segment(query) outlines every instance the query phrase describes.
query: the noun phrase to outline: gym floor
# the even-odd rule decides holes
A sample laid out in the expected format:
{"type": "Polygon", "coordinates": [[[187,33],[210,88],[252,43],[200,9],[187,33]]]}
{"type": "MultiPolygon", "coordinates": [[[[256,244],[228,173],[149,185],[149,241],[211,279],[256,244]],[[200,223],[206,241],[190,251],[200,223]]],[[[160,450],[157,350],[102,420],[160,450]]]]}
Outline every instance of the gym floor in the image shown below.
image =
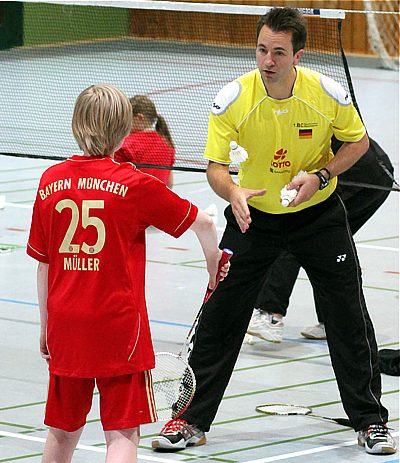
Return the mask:
{"type": "MultiPolygon", "coordinates": [[[[305,340],[300,334],[301,329],[316,323],[311,287],[305,274],[301,272],[293,292],[281,344],[273,344],[261,341],[243,347],[232,378],[205,446],[191,448],[174,454],[156,453],[151,450],[151,439],[160,431],[161,423],[143,426],[138,461],[165,462],[184,461],[256,463],[291,461],[298,463],[327,462],[398,462],[398,456],[369,456],[357,445],[354,431],[323,419],[303,416],[269,416],[258,414],[254,407],[264,403],[290,403],[312,407],[314,414],[330,417],[345,417],[332,369],[326,342],[305,340]]],[[[0,195],[5,195],[5,206],[0,212],[0,462],[24,461],[28,463],[40,462],[46,433],[43,418],[47,387],[47,368],[39,353],[39,317],[36,292],[36,263],[25,254],[32,207],[40,174],[54,161],[0,156],[0,195]]],[[[176,240],[155,230],[148,230],[147,299],[155,350],[178,352],[202,300],[207,277],[200,247],[191,232],[176,240]]],[[[365,294],[380,348],[398,349],[399,339],[399,248],[399,196],[394,191],[377,213],[355,236],[363,271],[365,294]]],[[[378,141],[391,158],[398,178],[399,137],[399,79],[398,72],[374,69],[351,68],[358,102],[370,135],[378,141]]],[[[211,191],[204,174],[176,172],[174,190],[204,209],[215,203],[218,214],[215,218],[220,235],[224,227],[223,209],[227,205],[211,191]]],[[[95,394],[92,409],[73,462],[104,462],[105,445],[98,414],[98,398],[95,394]]],[[[399,378],[383,375],[383,404],[390,409],[390,426],[397,441],[399,433],[399,378]]]]}

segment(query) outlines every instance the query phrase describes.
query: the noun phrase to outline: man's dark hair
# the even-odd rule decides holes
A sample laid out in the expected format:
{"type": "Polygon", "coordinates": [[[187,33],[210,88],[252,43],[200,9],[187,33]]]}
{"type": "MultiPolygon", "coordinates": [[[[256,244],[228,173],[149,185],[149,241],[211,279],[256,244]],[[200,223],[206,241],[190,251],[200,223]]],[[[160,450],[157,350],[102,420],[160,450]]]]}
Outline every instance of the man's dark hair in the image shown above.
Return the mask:
{"type": "Polygon", "coordinates": [[[292,32],[292,42],[294,54],[305,47],[306,39],[307,37],[306,22],[302,14],[296,9],[284,7],[286,8],[274,8],[264,15],[259,18],[256,29],[256,39],[257,41],[260,33],[263,26],[266,26],[274,32],[292,32]]]}

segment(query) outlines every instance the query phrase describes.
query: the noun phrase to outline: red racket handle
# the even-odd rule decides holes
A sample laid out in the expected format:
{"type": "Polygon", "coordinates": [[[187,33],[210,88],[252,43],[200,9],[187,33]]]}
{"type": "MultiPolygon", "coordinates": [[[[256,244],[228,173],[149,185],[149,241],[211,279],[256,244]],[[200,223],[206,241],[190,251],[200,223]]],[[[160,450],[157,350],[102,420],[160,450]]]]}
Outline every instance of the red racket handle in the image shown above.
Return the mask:
{"type": "Polygon", "coordinates": [[[221,268],[229,261],[233,254],[233,253],[234,252],[227,248],[223,248],[222,255],[218,265],[217,280],[216,285],[213,290],[207,287],[206,293],[203,302],[203,304],[207,302],[210,297],[217,287],[219,283],[219,276],[221,268]]]}

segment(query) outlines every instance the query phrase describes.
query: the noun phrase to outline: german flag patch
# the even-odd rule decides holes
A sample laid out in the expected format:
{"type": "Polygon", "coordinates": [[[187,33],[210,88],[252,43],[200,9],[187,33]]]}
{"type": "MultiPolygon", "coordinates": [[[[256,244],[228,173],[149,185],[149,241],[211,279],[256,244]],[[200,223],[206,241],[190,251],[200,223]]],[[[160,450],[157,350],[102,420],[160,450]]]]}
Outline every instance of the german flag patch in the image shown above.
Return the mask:
{"type": "Polygon", "coordinates": [[[299,129],[299,131],[298,135],[300,139],[311,139],[312,137],[312,129],[299,129]]]}

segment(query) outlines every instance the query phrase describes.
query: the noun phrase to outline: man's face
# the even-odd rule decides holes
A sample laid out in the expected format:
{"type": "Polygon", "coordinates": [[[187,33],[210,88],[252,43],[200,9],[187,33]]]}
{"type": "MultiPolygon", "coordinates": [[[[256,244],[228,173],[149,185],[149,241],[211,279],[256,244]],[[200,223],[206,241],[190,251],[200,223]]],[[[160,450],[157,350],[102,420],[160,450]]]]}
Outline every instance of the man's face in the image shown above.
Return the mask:
{"type": "Polygon", "coordinates": [[[295,54],[293,53],[292,36],[292,32],[274,32],[266,26],[263,26],[258,37],[256,52],[256,57],[257,65],[259,69],[264,83],[284,83],[288,77],[292,75],[293,68],[298,62],[305,50],[300,50],[295,54]]]}

